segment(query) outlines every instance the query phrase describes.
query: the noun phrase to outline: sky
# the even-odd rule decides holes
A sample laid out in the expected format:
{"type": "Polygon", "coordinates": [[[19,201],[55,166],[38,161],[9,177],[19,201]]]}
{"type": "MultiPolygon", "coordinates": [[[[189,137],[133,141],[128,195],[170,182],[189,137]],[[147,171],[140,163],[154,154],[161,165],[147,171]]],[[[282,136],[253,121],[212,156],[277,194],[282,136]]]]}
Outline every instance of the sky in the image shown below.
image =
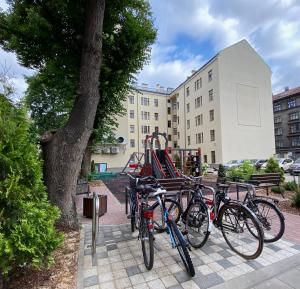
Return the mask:
{"type": "MultiPolygon", "coordinates": [[[[188,0],[150,0],[155,26],[158,31],[157,39],[151,50],[151,57],[150,61],[137,76],[138,84],[147,83],[151,88],[159,84],[164,87],[176,87],[190,75],[191,71],[199,68],[219,51],[243,39],[247,40],[262,57],[272,70],[272,80],[273,94],[282,91],[287,85],[291,88],[300,85],[300,0],[188,0]]],[[[27,87],[23,75],[30,75],[34,72],[19,65],[16,56],[12,53],[8,53],[0,49],[0,66],[4,65],[10,69],[16,89],[17,96],[21,96],[27,87]]],[[[0,0],[0,7],[6,10],[5,0],[0,0]]]]}

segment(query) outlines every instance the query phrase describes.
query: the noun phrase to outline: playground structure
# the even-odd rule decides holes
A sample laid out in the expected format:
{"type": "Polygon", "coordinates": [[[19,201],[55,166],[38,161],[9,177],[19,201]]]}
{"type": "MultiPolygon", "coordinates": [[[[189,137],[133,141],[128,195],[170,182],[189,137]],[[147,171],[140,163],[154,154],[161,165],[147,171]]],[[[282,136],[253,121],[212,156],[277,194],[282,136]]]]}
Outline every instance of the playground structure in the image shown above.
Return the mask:
{"type": "Polygon", "coordinates": [[[145,149],[144,154],[133,153],[122,171],[123,173],[129,166],[135,173],[140,167],[141,169],[139,175],[146,176],[153,176],[159,179],[172,179],[180,177],[180,171],[181,171],[188,175],[199,176],[201,175],[201,149],[188,149],[172,148],[168,147],[168,141],[166,133],[153,132],[152,135],[147,135],[144,144],[145,149]],[[164,146],[163,146],[160,138],[162,138],[164,142],[164,146]],[[133,162],[137,159],[137,163],[133,162]],[[144,164],[142,162],[144,158],[144,164]]]}

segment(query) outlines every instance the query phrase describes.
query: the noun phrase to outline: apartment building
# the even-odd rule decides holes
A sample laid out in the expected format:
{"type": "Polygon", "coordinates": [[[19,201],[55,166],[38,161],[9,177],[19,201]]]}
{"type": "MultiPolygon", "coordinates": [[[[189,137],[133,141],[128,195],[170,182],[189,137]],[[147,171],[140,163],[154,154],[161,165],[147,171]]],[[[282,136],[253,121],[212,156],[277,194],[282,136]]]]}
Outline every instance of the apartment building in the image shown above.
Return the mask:
{"type": "Polygon", "coordinates": [[[127,109],[127,115],[119,120],[120,124],[116,132],[116,136],[122,136],[125,141],[120,146],[119,152],[115,154],[96,154],[92,157],[97,162],[106,162],[108,168],[121,167],[125,164],[132,152],[143,152],[142,142],[146,134],[150,134],[154,131],[167,132],[170,146],[174,148],[201,148],[204,161],[208,163],[223,163],[233,159],[266,158],[275,153],[274,129],[272,104],[271,75],[270,69],[262,59],[246,40],[243,40],[221,51],[199,69],[195,71],[182,83],[177,88],[164,90],[160,87],[152,90],[144,86],[129,95],[127,100],[124,104],[127,109]]]}
{"type": "Polygon", "coordinates": [[[285,91],[282,92],[273,96],[273,103],[275,134],[275,139],[276,153],[282,157],[289,156],[295,159],[300,157],[300,116],[300,87],[290,89],[286,87],[285,91]]]}

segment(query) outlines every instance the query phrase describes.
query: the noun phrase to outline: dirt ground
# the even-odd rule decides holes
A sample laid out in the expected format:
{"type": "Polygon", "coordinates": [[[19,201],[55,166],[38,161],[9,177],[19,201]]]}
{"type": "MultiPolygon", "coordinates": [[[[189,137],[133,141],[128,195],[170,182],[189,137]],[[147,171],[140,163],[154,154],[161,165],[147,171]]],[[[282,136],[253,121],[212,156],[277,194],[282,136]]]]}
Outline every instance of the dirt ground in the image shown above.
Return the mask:
{"type": "Polygon", "coordinates": [[[11,289],[72,289],[76,288],[77,263],[77,259],[79,247],[80,233],[77,231],[72,231],[68,232],[65,232],[65,241],[54,253],[55,265],[48,269],[39,269],[41,270],[33,269],[19,270],[9,283],[7,288],[11,289]]]}

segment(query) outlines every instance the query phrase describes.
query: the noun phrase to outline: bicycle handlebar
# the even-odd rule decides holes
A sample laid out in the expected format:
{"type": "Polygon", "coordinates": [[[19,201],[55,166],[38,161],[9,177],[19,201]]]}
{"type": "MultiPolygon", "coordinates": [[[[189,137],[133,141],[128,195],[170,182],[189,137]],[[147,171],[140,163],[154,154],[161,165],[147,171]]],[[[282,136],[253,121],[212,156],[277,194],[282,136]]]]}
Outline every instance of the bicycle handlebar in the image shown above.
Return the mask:
{"type": "Polygon", "coordinates": [[[153,180],[156,184],[158,183],[156,178],[152,176],[138,177],[134,177],[130,174],[123,172],[125,173],[120,173],[120,175],[126,175],[130,177],[131,179],[136,180],[137,180],[137,183],[141,181],[153,180]]]}

